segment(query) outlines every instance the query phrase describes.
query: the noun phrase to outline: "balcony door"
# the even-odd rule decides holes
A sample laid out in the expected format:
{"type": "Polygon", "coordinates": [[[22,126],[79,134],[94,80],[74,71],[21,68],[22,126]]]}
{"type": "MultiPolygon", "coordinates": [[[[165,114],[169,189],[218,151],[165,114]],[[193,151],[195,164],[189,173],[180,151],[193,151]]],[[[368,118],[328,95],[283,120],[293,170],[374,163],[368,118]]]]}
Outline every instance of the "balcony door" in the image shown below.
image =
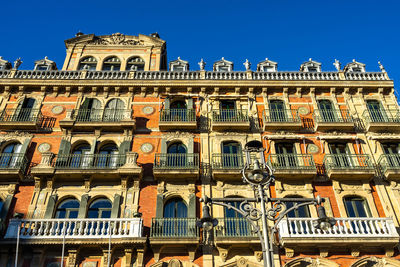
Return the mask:
{"type": "Polygon", "coordinates": [[[285,112],[285,105],[283,101],[279,100],[273,100],[269,102],[270,110],[270,118],[271,122],[286,122],[287,120],[287,115],[285,112]]]}
{"type": "Polygon", "coordinates": [[[22,144],[18,143],[11,143],[4,148],[0,159],[0,167],[3,168],[13,168],[17,167],[21,164],[23,159],[23,155],[21,154],[22,144]]]}
{"type": "MultiPolygon", "coordinates": [[[[310,233],[311,230],[313,226],[311,221],[306,220],[300,221],[302,220],[298,220],[294,221],[289,221],[290,225],[289,225],[291,232],[298,234],[303,233],[310,233]]],[[[287,214],[288,219],[289,218],[302,218],[306,219],[311,217],[310,215],[309,208],[306,206],[302,206],[292,210],[287,214]]],[[[289,209],[293,208],[298,202],[286,202],[286,208],[289,209]]],[[[303,197],[297,196],[286,196],[289,198],[301,198],[303,197]]]]}
{"type": "Polygon", "coordinates": [[[34,115],[33,113],[33,109],[35,105],[36,101],[34,98],[25,98],[24,100],[19,103],[17,109],[15,110],[14,117],[14,121],[29,121],[33,120],[32,116],[34,115]]]}
{"type": "Polygon", "coordinates": [[[279,167],[294,167],[299,165],[297,159],[297,157],[294,143],[276,143],[275,146],[277,161],[275,164],[278,164],[279,167]]]}
{"type": "Polygon", "coordinates": [[[364,198],[356,196],[351,196],[353,197],[347,197],[344,199],[345,209],[346,207],[347,216],[353,218],[367,217],[371,217],[371,213],[368,205],[366,200],[364,198]]]}
{"type": "Polygon", "coordinates": [[[70,163],[70,167],[73,168],[86,168],[90,166],[91,164],[91,156],[90,154],[91,148],[89,144],[81,144],[74,149],[71,156],[70,163]]]}
{"type": "Polygon", "coordinates": [[[185,167],[187,162],[187,149],[185,145],[184,146],[181,142],[177,142],[168,146],[167,153],[167,163],[169,167],[185,167]]]}
{"type": "Polygon", "coordinates": [[[233,100],[224,100],[220,101],[220,121],[226,121],[228,122],[239,118],[236,118],[237,114],[238,116],[236,109],[236,102],[233,100]]]}
{"type": "Polygon", "coordinates": [[[367,108],[369,113],[371,122],[386,122],[387,120],[387,116],[380,102],[376,100],[368,100],[366,104],[367,104],[367,108]]]}
{"type": "Polygon", "coordinates": [[[346,167],[350,167],[354,165],[351,158],[349,149],[347,143],[330,143],[329,146],[330,152],[333,157],[332,162],[333,163],[335,167],[342,167],[340,168],[346,167]]]}
{"type": "Polygon", "coordinates": [[[222,145],[222,163],[223,167],[230,168],[234,168],[241,167],[243,163],[242,162],[242,156],[241,145],[237,142],[230,141],[228,142],[224,142],[222,145]]]}
{"type": "Polygon", "coordinates": [[[398,143],[383,143],[382,146],[384,152],[388,163],[390,167],[400,167],[400,144],[398,143]]]}
{"type": "Polygon", "coordinates": [[[124,111],[124,102],[120,99],[111,99],[107,104],[104,111],[103,117],[103,121],[113,122],[117,121],[121,121],[123,119],[124,111]]]}
{"type": "Polygon", "coordinates": [[[162,225],[163,233],[166,236],[185,236],[189,235],[188,228],[187,219],[186,221],[188,211],[186,205],[181,198],[174,198],[169,200],[165,203],[163,213],[164,221],[162,225]]]}
{"type": "Polygon", "coordinates": [[[185,101],[178,100],[180,101],[175,101],[171,103],[170,108],[170,112],[171,120],[174,121],[187,121],[187,107],[185,101]]]}
{"type": "Polygon", "coordinates": [[[101,147],[97,156],[97,159],[96,166],[100,168],[116,168],[118,165],[118,158],[119,152],[118,147],[114,144],[109,144],[101,147]]]}
{"type": "Polygon", "coordinates": [[[101,198],[94,200],[90,205],[88,209],[87,216],[87,218],[96,219],[104,218],[106,219],[111,217],[111,213],[112,205],[111,201],[105,198],[101,198]]]}
{"type": "MultiPolygon", "coordinates": [[[[251,233],[251,226],[242,215],[233,209],[228,209],[230,208],[225,207],[225,222],[224,226],[225,230],[223,234],[228,237],[246,237],[250,235],[251,233]]],[[[228,204],[240,210],[240,206],[241,202],[237,201],[233,201],[235,202],[229,202],[228,204]]]]}
{"type": "Polygon", "coordinates": [[[333,105],[331,101],[327,100],[319,100],[318,102],[318,106],[320,113],[321,120],[324,122],[336,122],[337,120],[333,105]]]}
{"type": "Polygon", "coordinates": [[[92,98],[86,98],[80,107],[78,113],[77,117],[77,121],[86,122],[100,121],[102,113],[101,108],[101,103],[99,100],[92,98]]]}
{"type": "Polygon", "coordinates": [[[79,207],[80,205],[78,200],[74,199],[66,199],[59,204],[56,209],[54,218],[65,219],[73,219],[78,218],[79,207]]]}

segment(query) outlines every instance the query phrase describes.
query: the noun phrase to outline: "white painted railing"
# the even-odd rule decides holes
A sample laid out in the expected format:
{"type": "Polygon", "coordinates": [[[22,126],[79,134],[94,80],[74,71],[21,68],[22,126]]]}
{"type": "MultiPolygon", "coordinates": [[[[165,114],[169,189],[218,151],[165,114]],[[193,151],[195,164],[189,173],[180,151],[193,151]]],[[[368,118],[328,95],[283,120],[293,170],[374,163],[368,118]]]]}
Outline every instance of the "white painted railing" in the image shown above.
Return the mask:
{"type": "Polygon", "coordinates": [[[62,238],[70,239],[85,238],[83,239],[98,238],[109,238],[111,234],[111,238],[127,238],[142,237],[142,218],[131,218],[127,219],[29,219],[25,220],[11,219],[4,238],[17,238],[19,230],[21,239],[37,239],[62,238]]]}
{"type": "Polygon", "coordinates": [[[328,237],[334,237],[338,238],[343,237],[385,237],[399,237],[396,231],[393,220],[390,218],[335,218],[336,224],[331,229],[324,231],[316,228],[317,223],[317,219],[313,218],[289,218],[287,219],[283,219],[279,224],[279,234],[281,238],[290,237],[313,237],[313,238],[317,237],[321,238],[328,237]]]}

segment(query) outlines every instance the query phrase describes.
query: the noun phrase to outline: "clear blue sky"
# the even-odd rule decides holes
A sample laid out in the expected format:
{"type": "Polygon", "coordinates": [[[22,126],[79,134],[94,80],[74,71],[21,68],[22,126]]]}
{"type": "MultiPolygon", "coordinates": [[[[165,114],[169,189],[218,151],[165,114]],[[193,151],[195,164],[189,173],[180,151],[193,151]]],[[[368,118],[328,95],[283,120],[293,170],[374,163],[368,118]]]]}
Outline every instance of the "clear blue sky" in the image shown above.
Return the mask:
{"type": "Polygon", "coordinates": [[[287,0],[263,1],[230,0],[198,1],[185,0],[151,1],[90,0],[52,1],[44,0],[40,1],[23,0],[19,1],[3,1],[1,5],[0,56],[13,62],[18,56],[23,58],[22,69],[32,69],[34,60],[49,56],[61,69],[65,54],[64,40],[73,37],[78,30],[99,35],[117,32],[134,35],[158,32],[163,40],[167,40],[168,60],[172,60],[178,57],[189,61],[192,70],[198,70],[197,62],[202,58],[208,63],[205,69],[210,69],[213,62],[223,57],[235,63],[234,70],[244,70],[243,62],[248,58],[254,70],[257,63],[266,57],[278,62],[278,70],[298,70],[301,63],[312,58],[322,63],[323,71],[335,70],[332,64],[335,58],[339,59],[343,66],[354,58],[366,64],[367,71],[379,71],[377,60],[381,61],[391,77],[396,82],[400,80],[400,68],[395,64],[400,62],[400,1],[339,0],[291,1],[287,0]]]}

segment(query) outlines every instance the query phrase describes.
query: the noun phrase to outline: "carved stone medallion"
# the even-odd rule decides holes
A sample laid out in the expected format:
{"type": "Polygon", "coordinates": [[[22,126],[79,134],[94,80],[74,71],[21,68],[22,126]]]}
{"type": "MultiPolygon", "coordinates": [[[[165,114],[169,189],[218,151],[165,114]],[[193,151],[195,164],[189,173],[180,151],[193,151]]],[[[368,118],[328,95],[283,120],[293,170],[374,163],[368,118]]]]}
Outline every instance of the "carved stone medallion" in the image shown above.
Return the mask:
{"type": "Polygon", "coordinates": [[[57,115],[61,114],[64,110],[64,107],[62,106],[54,106],[52,109],[52,113],[56,115],[57,115]]]}
{"type": "Polygon", "coordinates": [[[153,149],[153,145],[149,143],[145,143],[141,145],[141,151],[145,153],[148,153],[152,151],[153,149]]]}
{"type": "Polygon", "coordinates": [[[304,116],[309,114],[310,112],[310,110],[306,107],[299,107],[298,109],[298,113],[299,115],[303,115],[304,116]]]}
{"type": "Polygon", "coordinates": [[[319,152],[319,147],[317,145],[313,144],[308,144],[307,147],[307,153],[311,153],[314,154],[319,152]]]}
{"type": "Polygon", "coordinates": [[[146,115],[149,115],[153,113],[154,112],[154,108],[150,106],[147,106],[142,108],[142,112],[146,115]]]}
{"type": "Polygon", "coordinates": [[[46,152],[50,150],[51,146],[49,143],[41,143],[38,147],[38,151],[42,153],[46,152]]]}

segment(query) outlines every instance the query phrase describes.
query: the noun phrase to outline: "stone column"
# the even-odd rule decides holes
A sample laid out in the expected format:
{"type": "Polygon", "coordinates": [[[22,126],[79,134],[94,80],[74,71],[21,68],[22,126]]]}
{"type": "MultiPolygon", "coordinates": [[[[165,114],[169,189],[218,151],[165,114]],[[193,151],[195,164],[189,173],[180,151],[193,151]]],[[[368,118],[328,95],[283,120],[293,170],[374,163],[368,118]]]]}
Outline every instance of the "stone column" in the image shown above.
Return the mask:
{"type": "Polygon", "coordinates": [[[67,260],[66,267],[75,267],[77,262],[76,263],[77,259],[77,255],[78,253],[77,249],[72,249],[68,250],[68,255],[67,260]]]}

